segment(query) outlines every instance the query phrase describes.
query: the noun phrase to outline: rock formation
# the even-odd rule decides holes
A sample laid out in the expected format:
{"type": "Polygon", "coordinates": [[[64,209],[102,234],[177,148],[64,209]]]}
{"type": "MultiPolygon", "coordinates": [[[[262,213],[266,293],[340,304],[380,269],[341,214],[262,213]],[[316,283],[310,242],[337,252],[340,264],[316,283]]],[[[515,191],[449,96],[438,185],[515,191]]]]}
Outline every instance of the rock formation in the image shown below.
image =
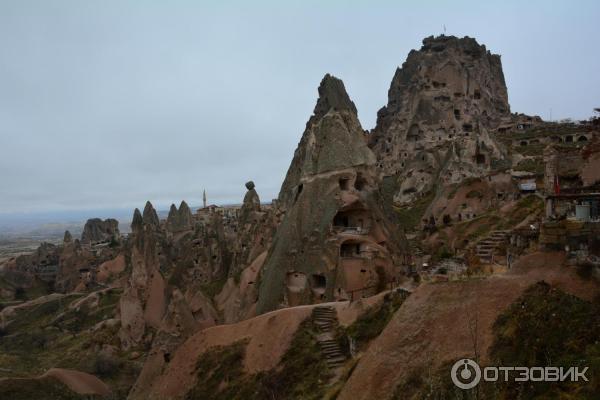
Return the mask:
{"type": "Polygon", "coordinates": [[[143,219],[143,223],[151,227],[158,228],[160,224],[160,221],[156,212],[154,208],[148,200],[144,208],[142,219],[143,219]]]}
{"type": "Polygon", "coordinates": [[[156,230],[159,224],[158,217],[151,203],[147,202],[144,211],[144,216],[140,218],[139,209],[135,209],[132,221],[131,250],[130,257],[132,270],[128,283],[120,299],[121,321],[121,328],[119,334],[123,348],[128,348],[140,343],[146,331],[146,325],[157,330],[161,328],[161,321],[166,310],[166,305],[165,281],[160,271],[158,239],[156,235],[156,230]]]}
{"type": "Polygon", "coordinates": [[[220,293],[215,298],[217,307],[222,313],[225,324],[237,322],[253,315],[258,293],[257,283],[265,260],[267,251],[271,245],[274,233],[279,223],[280,212],[272,206],[260,207],[260,200],[255,188],[254,183],[251,181],[246,184],[247,191],[231,236],[230,249],[232,255],[229,270],[229,278],[220,293]]]}
{"type": "Polygon", "coordinates": [[[258,312],[262,313],[283,306],[344,299],[374,293],[398,277],[406,243],[400,231],[387,220],[379,188],[379,178],[375,167],[376,158],[367,146],[364,133],[356,114],[356,109],[346,92],[342,81],[327,74],[321,82],[317,104],[303,134],[280,192],[279,203],[286,213],[276,233],[263,270],[259,295],[258,312]]]}
{"type": "Polygon", "coordinates": [[[71,234],[67,229],[64,234],[63,242],[66,243],[71,243],[73,239],[71,234]]]}
{"type": "Polygon", "coordinates": [[[110,219],[102,220],[98,218],[91,219],[88,219],[83,230],[81,239],[82,243],[94,243],[108,241],[114,239],[118,239],[120,235],[118,225],[118,221],[115,219],[110,219]]]}
{"type": "Polygon", "coordinates": [[[180,205],[179,209],[173,204],[171,205],[169,213],[167,218],[166,225],[168,230],[173,233],[178,232],[186,231],[192,229],[193,225],[192,216],[191,210],[185,201],[182,201],[180,205]]]}
{"type": "Polygon", "coordinates": [[[425,38],[419,51],[412,50],[401,68],[397,68],[388,93],[388,104],[378,112],[377,124],[370,136],[370,146],[377,156],[377,162],[384,174],[395,178],[395,190],[394,201],[398,203],[409,203],[436,186],[459,182],[468,177],[483,175],[505,160],[505,151],[491,134],[506,118],[511,119],[507,91],[499,55],[491,54],[484,45],[479,45],[476,40],[468,37],[442,36],[425,38]]]}
{"type": "Polygon", "coordinates": [[[245,184],[245,186],[248,190],[243,200],[243,205],[242,210],[256,211],[260,211],[260,200],[258,195],[255,189],[255,185],[253,181],[250,181],[245,184]]]}

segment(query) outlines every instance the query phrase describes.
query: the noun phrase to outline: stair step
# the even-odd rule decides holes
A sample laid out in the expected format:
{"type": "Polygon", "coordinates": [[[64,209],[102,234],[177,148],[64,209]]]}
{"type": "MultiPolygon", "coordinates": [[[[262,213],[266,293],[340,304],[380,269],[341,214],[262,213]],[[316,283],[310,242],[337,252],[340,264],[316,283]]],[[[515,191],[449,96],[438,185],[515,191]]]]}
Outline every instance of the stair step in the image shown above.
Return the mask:
{"type": "Polygon", "coordinates": [[[317,342],[321,345],[333,344],[335,344],[339,343],[335,340],[329,339],[325,339],[327,340],[322,340],[317,342]]]}
{"type": "Polygon", "coordinates": [[[316,316],[312,319],[315,321],[328,322],[334,321],[337,319],[333,317],[320,316],[316,316]]]}
{"type": "Polygon", "coordinates": [[[330,358],[326,358],[327,363],[329,363],[342,362],[346,360],[346,357],[342,356],[338,356],[340,357],[330,358]]]}

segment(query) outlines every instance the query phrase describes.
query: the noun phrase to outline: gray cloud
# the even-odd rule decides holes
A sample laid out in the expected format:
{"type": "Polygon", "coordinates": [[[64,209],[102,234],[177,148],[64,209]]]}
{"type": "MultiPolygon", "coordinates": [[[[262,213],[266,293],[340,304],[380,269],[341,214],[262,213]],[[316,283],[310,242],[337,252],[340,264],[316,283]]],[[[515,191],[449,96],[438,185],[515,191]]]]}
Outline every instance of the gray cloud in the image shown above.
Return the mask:
{"type": "Polygon", "coordinates": [[[248,6],[238,3],[100,1],[94,2],[5,0],[0,5],[0,212],[105,208],[142,206],[147,198],[162,206],[185,199],[198,205],[205,187],[212,203],[240,202],[244,192],[243,182],[253,178],[264,201],[275,197],[316,98],[316,86],[327,71],[343,79],[366,129],[374,126],[377,109],[386,103],[387,90],[396,67],[402,63],[410,49],[420,47],[421,38],[440,33],[445,23],[449,34],[473,36],[502,57],[512,110],[548,117],[551,108],[554,118],[587,118],[598,103],[600,60],[590,41],[599,34],[600,5],[596,2],[526,2],[506,1],[491,5],[480,2],[397,2],[393,3],[329,2],[265,3],[248,6]]]}

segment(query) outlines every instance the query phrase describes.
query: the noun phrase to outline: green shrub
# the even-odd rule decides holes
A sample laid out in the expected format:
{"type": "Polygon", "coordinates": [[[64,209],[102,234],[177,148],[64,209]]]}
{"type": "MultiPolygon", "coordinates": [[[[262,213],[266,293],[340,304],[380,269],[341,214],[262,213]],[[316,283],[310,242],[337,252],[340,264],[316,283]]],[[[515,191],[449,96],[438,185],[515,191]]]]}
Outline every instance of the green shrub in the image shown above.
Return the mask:
{"type": "MultiPolygon", "coordinates": [[[[379,335],[387,325],[393,315],[407,298],[409,293],[403,290],[396,290],[385,295],[381,305],[368,310],[362,315],[350,326],[338,334],[338,342],[346,335],[354,339],[358,350],[364,349],[368,343],[379,335]]],[[[341,343],[343,349],[343,343],[341,343]]]]}
{"type": "Polygon", "coordinates": [[[499,316],[493,328],[496,335],[491,351],[493,362],[499,366],[523,366],[590,367],[586,375],[591,382],[532,382],[528,385],[520,386],[513,383],[502,387],[504,398],[516,398],[519,394],[524,398],[557,398],[560,393],[569,393],[574,398],[591,399],[600,392],[600,312],[600,300],[590,303],[572,295],[567,294],[551,286],[543,281],[530,287],[509,309],[499,316]]]}
{"type": "Polygon", "coordinates": [[[316,332],[311,320],[307,319],[299,327],[288,349],[282,358],[278,366],[272,370],[251,375],[244,371],[243,364],[247,342],[240,341],[228,346],[222,346],[216,347],[206,352],[197,360],[196,367],[197,383],[191,391],[187,393],[185,398],[189,400],[196,399],[254,399],[258,400],[267,399],[322,399],[325,392],[326,385],[331,376],[319,346],[315,338],[316,332]]]}

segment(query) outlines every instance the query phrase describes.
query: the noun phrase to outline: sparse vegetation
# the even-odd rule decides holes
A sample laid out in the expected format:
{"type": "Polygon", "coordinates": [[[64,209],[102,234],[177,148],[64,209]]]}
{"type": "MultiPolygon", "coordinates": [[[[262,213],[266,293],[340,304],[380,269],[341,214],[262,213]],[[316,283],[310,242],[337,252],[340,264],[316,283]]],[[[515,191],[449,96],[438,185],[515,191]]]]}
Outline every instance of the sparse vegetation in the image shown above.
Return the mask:
{"type": "Polygon", "coordinates": [[[0,398],[4,399],[17,400],[49,399],[56,400],[78,400],[99,399],[99,396],[79,395],[73,392],[60,382],[52,378],[43,378],[41,379],[11,380],[4,381],[0,387],[0,398]]]}
{"type": "Polygon", "coordinates": [[[514,169],[518,171],[523,171],[532,173],[537,174],[543,174],[545,166],[543,160],[544,159],[539,158],[535,159],[529,158],[524,160],[523,160],[517,164],[517,165],[514,169]]]}
{"type": "Polygon", "coordinates": [[[273,370],[267,372],[251,375],[244,372],[243,363],[247,342],[241,341],[228,346],[216,347],[206,352],[197,362],[197,370],[198,382],[186,396],[187,400],[216,398],[223,399],[261,399],[322,399],[330,376],[325,361],[315,338],[316,331],[310,319],[302,323],[299,327],[288,350],[284,355],[279,365],[273,370]]]}
{"type": "Polygon", "coordinates": [[[396,386],[393,399],[469,399],[490,400],[530,399],[596,399],[600,389],[600,345],[598,341],[600,334],[600,298],[591,303],[563,292],[541,281],[532,286],[502,314],[498,317],[493,327],[495,338],[490,352],[491,359],[488,365],[501,366],[559,366],[567,367],[576,366],[589,368],[586,374],[590,382],[513,382],[481,382],[476,388],[469,390],[460,390],[451,383],[449,372],[454,361],[447,362],[436,368],[424,364],[409,371],[404,379],[396,386]]]}
{"type": "Polygon", "coordinates": [[[211,282],[201,285],[201,289],[203,293],[212,299],[215,296],[220,293],[227,281],[227,278],[223,278],[221,279],[215,280],[211,282]]]}
{"type": "MultiPolygon", "coordinates": [[[[99,349],[105,346],[114,346],[119,344],[117,333],[118,325],[107,326],[94,331],[87,329],[100,321],[113,316],[119,296],[118,291],[110,290],[100,297],[98,308],[81,307],[78,311],[68,307],[72,302],[81,298],[81,295],[72,295],[49,301],[17,311],[13,321],[6,325],[6,335],[0,338],[0,368],[5,371],[2,375],[10,377],[34,377],[42,374],[52,367],[75,369],[100,376],[112,388],[116,398],[125,398],[142,365],[129,360],[126,353],[116,350],[109,363],[99,355],[99,349]]],[[[24,398],[42,398],[38,395],[24,398]]],[[[57,396],[52,399],[70,398],[57,396]]]]}
{"type": "MultiPolygon", "coordinates": [[[[376,307],[371,308],[362,315],[351,325],[347,329],[342,329],[338,336],[343,341],[348,336],[354,339],[358,350],[364,349],[370,341],[379,336],[392,317],[409,295],[408,291],[396,290],[385,295],[382,304],[376,307]]],[[[347,345],[342,344],[342,348],[347,348],[347,345]]]]}
{"type": "Polygon", "coordinates": [[[519,395],[523,398],[561,398],[561,394],[570,394],[568,398],[593,399],[600,393],[600,344],[598,340],[600,336],[600,299],[590,303],[572,295],[567,294],[551,286],[543,281],[529,288],[518,301],[499,317],[494,326],[496,337],[491,350],[492,357],[498,365],[515,366],[569,366],[590,367],[587,375],[591,382],[530,382],[520,385],[511,384],[503,387],[504,398],[515,398],[519,395]]]}
{"type": "Polygon", "coordinates": [[[416,229],[419,225],[427,209],[433,200],[435,196],[434,190],[431,191],[417,200],[409,206],[400,208],[395,208],[401,227],[406,231],[411,231],[416,229]]]}

